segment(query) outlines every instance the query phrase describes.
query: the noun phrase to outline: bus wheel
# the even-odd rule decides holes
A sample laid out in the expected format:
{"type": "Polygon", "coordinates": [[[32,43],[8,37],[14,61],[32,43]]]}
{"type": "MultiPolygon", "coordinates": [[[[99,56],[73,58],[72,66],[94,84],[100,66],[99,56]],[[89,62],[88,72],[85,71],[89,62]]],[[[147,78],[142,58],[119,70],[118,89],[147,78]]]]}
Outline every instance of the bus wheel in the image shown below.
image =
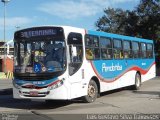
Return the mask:
{"type": "Polygon", "coordinates": [[[95,101],[98,95],[98,88],[96,82],[93,80],[92,79],[89,83],[88,88],[88,94],[87,95],[83,97],[83,101],[87,103],[91,103],[95,101]]]}
{"type": "Polygon", "coordinates": [[[139,90],[141,85],[141,77],[139,73],[136,73],[135,79],[135,83],[134,88],[135,90],[139,90]]]}

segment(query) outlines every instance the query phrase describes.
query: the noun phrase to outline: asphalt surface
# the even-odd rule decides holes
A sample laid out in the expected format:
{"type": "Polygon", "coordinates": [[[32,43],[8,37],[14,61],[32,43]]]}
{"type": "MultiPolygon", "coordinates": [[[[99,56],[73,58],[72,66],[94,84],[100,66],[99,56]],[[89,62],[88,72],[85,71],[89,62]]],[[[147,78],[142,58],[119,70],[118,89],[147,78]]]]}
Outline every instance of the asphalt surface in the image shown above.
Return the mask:
{"type": "Polygon", "coordinates": [[[13,99],[11,86],[12,88],[12,81],[10,80],[0,80],[0,120],[29,120],[33,119],[44,120],[106,120],[113,119],[117,120],[122,119],[139,119],[141,118],[150,120],[153,119],[160,119],[160,77],[157,77],[153,79],[145,82],[144,82],[140,90],[136,91],[133,90],[129,88],[125,88],[107,92],[101,94],[101,97],[97,99],[94,103],[84,103],[79,99],[77,99],[69,101],[53,101],[49,103],[45,103],[44,101],[40,101],[22,100],[13,99]]]}
{"type": "Polygon", "coordinates": [[[8,95],[12,94],[12,80],[10,79],[0,79],[0,95],[8,95]]]}

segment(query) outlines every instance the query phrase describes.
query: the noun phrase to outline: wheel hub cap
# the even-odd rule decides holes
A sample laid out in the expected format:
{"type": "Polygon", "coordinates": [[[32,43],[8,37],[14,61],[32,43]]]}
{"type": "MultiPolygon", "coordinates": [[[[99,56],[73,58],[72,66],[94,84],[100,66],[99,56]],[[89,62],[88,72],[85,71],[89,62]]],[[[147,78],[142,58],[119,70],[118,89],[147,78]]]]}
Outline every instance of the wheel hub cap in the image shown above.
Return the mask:
{"type": "Polygon", "coordinates": [[[90,85],[89,84],[88,95],[93,98],[95,95],[96,90],[95,90],[94,86],[90,85]]]}

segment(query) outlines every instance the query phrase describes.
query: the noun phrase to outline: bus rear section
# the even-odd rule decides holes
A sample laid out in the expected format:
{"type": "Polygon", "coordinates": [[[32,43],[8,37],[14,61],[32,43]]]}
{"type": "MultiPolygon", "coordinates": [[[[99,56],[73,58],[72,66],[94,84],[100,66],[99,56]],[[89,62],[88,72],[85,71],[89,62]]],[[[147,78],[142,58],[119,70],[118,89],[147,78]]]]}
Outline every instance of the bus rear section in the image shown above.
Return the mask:
{"type": "Polygon", "coordinates": [[[155,62],[154,47],[153,40],[149,40],[140,38],[126,36],[109,33],[94,31],[87,31],[87,33],[85,37],[85,50],[86,58],[84,71],[89,73],[85,73],[85,79],[89,79],[88,86],[88,92],[86,96],[84,96],[84,100],[87,102],[94,102],[99,93],[124,87],[130,86],[136,90],[138,90],[143,82],[153,78],[156,76],[155,71],[156,66],[155,62]]]}

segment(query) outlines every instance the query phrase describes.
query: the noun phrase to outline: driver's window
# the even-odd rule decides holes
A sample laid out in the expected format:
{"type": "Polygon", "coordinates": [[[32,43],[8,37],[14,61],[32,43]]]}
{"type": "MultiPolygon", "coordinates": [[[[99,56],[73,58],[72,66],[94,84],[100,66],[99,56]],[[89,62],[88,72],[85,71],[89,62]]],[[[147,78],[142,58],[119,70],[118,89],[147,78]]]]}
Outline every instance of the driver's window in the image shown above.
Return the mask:
{"type": "Polygon", "coordinates": [[[69,74],[72,75],[77,72],[80,67],[82,63],[83,57],[83,52],[82,39],[82,35],[79,33],[75,33],[71,32],[68,36],[69,53],[70,59],[69,70],[69,74]]]}
{"type": "Polygon", "coordinates": [[[83,54],[82,53],[82,46],[75,45],[71,45],[69,46],[70,56],[70,62],[73,63],[77,63],[75,62],[79,63],[77,62],[81,63],[82,61],[83,54]]]}

